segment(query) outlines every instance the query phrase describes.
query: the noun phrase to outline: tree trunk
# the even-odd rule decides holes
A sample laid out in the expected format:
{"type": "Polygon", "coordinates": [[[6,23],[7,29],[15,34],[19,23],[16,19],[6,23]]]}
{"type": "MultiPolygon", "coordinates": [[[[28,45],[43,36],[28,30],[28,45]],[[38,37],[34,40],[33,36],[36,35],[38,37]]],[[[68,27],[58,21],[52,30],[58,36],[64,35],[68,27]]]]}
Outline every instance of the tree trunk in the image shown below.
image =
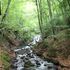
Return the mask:
{"type": "Polygon", "coordinates": [[[51,7],[50,0],[47,0],[48,6],[49,13],[50,17],[50,20],[52,18],[52,14],[51,7]]]}
{"type": "Polygon", "coordinates": [[[8,4],[4,14],[1,20],[1,24],[7,15],[8,11],[11,1],[12,0],[8,0],[8,4]]]}
{"type": "Polygon", "coordinates": [[[41,4],[41,0],[36,0],[36,3],[38,15],[39,27],[41,32],[42,38],[43,40],[43,35],[42,24],[43,23],[42,20],[42,11],[41,4]]]}
{"type": "MultiPolygon", "coordinates": [[[[48,8],[49,12],[49,16],[51,20],[52,18],[52,13],[50,0],[47,0],[48,8]]],[[[50,22],[50,23],[52,27],[52,33],[54,36],[55,33],[54,28],[52,22],[50,22]]]]}
{"type": "Polygon", "coordinates": [[[0,2],[0,16],[1,14],[1,0],[0,2]]]}

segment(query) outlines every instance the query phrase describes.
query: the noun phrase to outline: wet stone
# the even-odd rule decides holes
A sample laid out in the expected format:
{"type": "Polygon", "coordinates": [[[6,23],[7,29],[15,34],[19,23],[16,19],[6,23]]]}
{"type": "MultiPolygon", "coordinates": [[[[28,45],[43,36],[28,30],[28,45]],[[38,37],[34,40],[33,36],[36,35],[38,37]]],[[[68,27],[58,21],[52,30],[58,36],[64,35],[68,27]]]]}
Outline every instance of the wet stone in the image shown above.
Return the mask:
{"type": "Polygon", "coordinates": [[[24,67],[27,68],[35,66],[36,65],[32,64],[29,60],[28,62],[25,62],[24,67]]]}
{"type": "Polygon", "coordinates": [[[31,58],[35,58],[34,57],[30,52],[27,56],[31,58]]]}
{"type": "Polygon", "coordinates": [[[37,60],[35,60],[38,67],[39,66],[41,65],[39,61],[37,60]]]}
{"type": "Polygon", "coordinates": [[[10,61],[13,63],[17,62],[19,61],[15,58],[12,58],[14,59],[10,61]]]}
{"type": "Polygon", "coordinates": [[[22,57],[20,58],[23,59],[26,57],[24,56],[22,57]]]}
{"type": "Polygon", "coordinates": [[[47,64],[44,64],[44,66],[47,66],[47,64]]]}
{"type": "Polygon", "coordinates": [[[30,60],[27,58],[25,58],[25,60],[30,60]]]}
{"type": "Polygon", "coordinates": [[[24,62],[25,62],[24,58],[23,61],[24,62]]]}
{"type": "Polygon", "coordinates": [[[24,68],[24,70],[35,70],[37,69],[29,68],[24,68]]]}
{"type": "Polygon", "coordinates": [[[11,68],[16,69],[18,67],[13,65],[13,64],[11,64],[11,68]]]}
{"type": "Polygon", "coordinates": [[[53,69],[53,67],[52,66],[48,66],[48,69],[53,69]]]}
{"type": "Polygon", "coordinates": [[[32,56],[31,54],[31,58],[34,58],[33,54],[32,56]]]}

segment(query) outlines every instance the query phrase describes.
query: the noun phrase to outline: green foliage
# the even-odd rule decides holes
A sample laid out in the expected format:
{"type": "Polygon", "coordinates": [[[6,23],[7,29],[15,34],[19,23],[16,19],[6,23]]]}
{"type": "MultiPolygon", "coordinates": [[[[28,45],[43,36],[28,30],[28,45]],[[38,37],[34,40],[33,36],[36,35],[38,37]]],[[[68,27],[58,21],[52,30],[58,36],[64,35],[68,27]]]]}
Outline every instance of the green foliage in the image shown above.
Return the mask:
{"type": "MultiPolygon", "coordinates": [[[[10,6],[8,10],[8,14],[7,12],[6,17],[3,23],[4,24],[0,24],[0,28],[4,28],[11,29],[13,31],[17,31],[18,33],[19,34],[15,34],[20,38],[25,39],[27,38],[28,39],[32,38],[33,35],[40,32],[38,22],[37,14],[36,7],[34,1],[31,0],[27,1],[23,0],[20,0],[16,1],[18,0],[13,1],[11,0],[11,2],[10,6]],[[30,7],[32,8],[29,8],[30,7]]],[[[8,1],[9,0],[2,0],[2,14],[3,16],[7,7],[8,1]]]]}
{"type": "Polygon", "coordinates": [[[7,52],[3,51],[5,52],[1,52],[3,53],[0,55],[1,58],[0,58],[2,61],[4,66],[4,70],[9,70],[10,64],[10,58],[7,52]]]}
{"type": "MultiPolygon", "coordinates": [[[[25,38],[29,39],[26,37],[32,38],[33,35],[37,33],[40,33],[38,22],[37,9],[35,3],[35,1],[29,0],[28,1],[22,0],[22,1],[20,0],[16,1],[18,0],[13,1],[11,0],[10,8],[9,9],[5,19],[4,23],[0,25],[0,27],[3,27],[11,29],[14,31],[18,31],[18,36],[21,38],[25,38]],[[32,8],[29,8],[30,7],[32,8]]],[[[42,24],[41,24],[44,37],[45,37],[45,35],[49,36],[49,34],[50,36],[55,29],[55,33],[57,33],[57,27],[58,27],[69,25],[70,27],[69,23],[70,22],[69,20],[69,16],[68,16],[70,11],[69,10],[70,7],[69,2],[68,0],[67,1],[65,0],[61,0],[63,1],[57,0],[49,1],[50,3],[52,15],[51,20],[50,17],[49,9],[48,5],[47,0],[41,0],[41,4],[40,8],[41,6],[41,10],[42,16],[41,14],[42,20],[42,24]],[[68,19],[66,21],[65,23],[65,19],[68,19]],[[66,17],[67,15],[67,18],[66,17]]],[[[3,0],[2,3],[2,14],[3,16],[7,7],[8,0],[3,0]]]]}

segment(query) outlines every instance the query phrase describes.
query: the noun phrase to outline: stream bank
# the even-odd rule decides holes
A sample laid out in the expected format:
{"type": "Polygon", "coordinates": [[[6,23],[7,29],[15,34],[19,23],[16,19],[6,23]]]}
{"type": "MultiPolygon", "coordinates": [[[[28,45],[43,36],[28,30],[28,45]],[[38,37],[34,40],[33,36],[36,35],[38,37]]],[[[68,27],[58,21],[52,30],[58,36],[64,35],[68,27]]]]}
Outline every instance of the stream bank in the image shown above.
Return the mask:
{"type": "Polygon", "coordinates": [[[70,70],[70,39],[69,38],[65,37],[65,35],[64,35],[66,31],[69,31],[70,32],[70,30],[65,30],[54,36],[50,36],[44,39],[44,41],[37,44],[33,49],[33,52],[36,53],[40,57],[50,62],[54,63],[55,65],[57,65],[59,69],[58,70],[70,70]],[[53,37],[55,40],[53,40],[53,37]],[[62,32],[62,35],[61,35],[62,32]],[[64,36],[63,35],[64,35],[64,36]]]}
{"type": "Polygon", "coordinates": [[[0,70],[10,70],[11,60],[14,56],[15,58],[15,54],[13,50],[11,49],[15,47],[19,47],[19,45],[23,42],[17,38],[16,39],[16,35],[11,31],[7,30],[0,30],[0,34],[1,32],[0,37],[0,70]]]}
{"type": "Polygon", "coordinates": [[[58,70],[57,66],[50,62],[48,62],[42,59],[34,53],[33,52],[31,48],[31,46],[23,46],[23,47],[18,49],[14,49],[14,51],[16,55],[16,56],[12,61],[12,66],[11,64],[12,69],[10,70],[58,70]]]}

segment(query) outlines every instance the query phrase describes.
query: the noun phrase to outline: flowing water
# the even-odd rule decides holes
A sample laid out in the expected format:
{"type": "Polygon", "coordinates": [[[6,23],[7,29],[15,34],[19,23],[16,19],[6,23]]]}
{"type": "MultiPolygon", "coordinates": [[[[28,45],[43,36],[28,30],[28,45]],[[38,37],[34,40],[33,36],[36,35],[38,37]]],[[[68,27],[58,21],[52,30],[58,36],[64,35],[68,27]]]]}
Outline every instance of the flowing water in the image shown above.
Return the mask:
{"type": "Polygon", "coordinates": [[[13,65],[12,70],[56,70],[56,68],[54,64],[53,63],[49,63],[46,61],[45,61],[39,57],[35,54],[33,52],[31,48],[31,46],[23,46],[22,48],[16,49],[14,50],[16,54],[16,57],[13,62],[14,62],[13,65]]]}
{"type": "Polygon", "coordinates": [[[56,70],[55,65],[53,63],[49,63],[46,61],[45,61],[39,57],[35,54],[32,52],[34,51],[32,51],[30,46],[26,46],[24,47],[20,48],[22,49],[16,49],[14,50],[16,54],[16,59],[14,61],[13,67],[14,66],[12,70],[56,70]]]}

